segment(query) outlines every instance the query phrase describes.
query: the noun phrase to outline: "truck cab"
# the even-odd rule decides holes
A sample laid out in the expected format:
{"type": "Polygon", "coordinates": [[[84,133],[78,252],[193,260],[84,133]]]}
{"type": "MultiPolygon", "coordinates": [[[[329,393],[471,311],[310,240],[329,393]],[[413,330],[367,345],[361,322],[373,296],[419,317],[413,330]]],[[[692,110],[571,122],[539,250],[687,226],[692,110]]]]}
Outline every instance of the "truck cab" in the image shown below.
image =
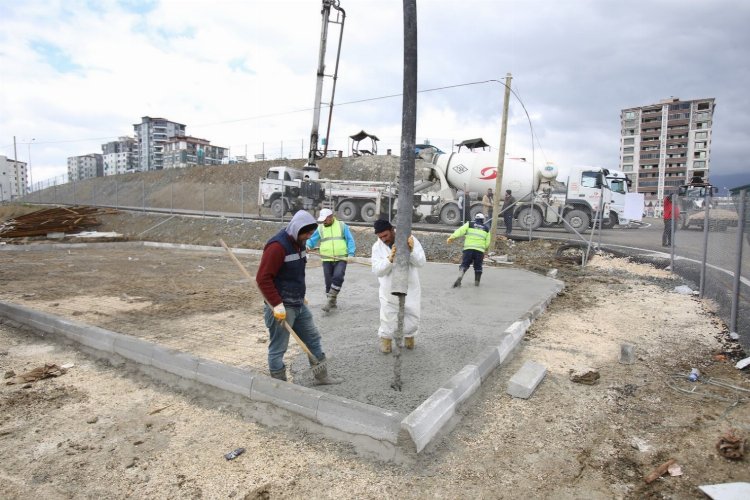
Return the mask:
{"type": "Polygon", "coordinates": [[[304,173],[300,170],[284,166],[276,166],[268,169],[265,177],[259,180],[258,199],[258,206],[270,207],[274,216],[279,217],[288,211],[294,212],[299,209],[297,206],[297,198],[299,197],[301,185],[304,179],[304,173]]]}

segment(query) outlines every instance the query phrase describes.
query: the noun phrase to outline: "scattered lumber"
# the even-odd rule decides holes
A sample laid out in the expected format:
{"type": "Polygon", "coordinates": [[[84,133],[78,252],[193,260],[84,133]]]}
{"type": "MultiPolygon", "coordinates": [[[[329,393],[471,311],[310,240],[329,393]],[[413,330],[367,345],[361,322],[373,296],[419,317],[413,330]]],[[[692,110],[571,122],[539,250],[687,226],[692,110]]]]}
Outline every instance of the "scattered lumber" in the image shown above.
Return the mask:
{"type": "Polygon", "coordinates": [[[28,214],[4,221],[0,225],[0,238],[16,238],[38,236],[45,236],[49,233],[57,232],[70,233],[77,233],[102,224],[97,218],[98,215],[117,213],[117,210],[88,206],[75,206],[71,207],[58,207],[39,210],[28,214]]]}

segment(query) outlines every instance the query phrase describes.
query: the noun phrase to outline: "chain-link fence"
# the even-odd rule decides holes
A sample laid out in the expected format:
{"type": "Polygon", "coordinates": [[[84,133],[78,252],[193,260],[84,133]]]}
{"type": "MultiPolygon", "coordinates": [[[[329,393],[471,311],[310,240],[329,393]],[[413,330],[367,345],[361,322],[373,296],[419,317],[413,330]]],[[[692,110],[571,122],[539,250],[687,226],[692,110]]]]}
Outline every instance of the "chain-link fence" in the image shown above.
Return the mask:
{"type": "Polygon", "coordinates": [[[750,235],[747,222],[750,212],[748,205],[748,187],[735,190],[731,198],[715,198],[709,186],[686,190],[685,194],[670,196],[676,209],[665,206],[665,222],[662,243],[670,254],[672,271],[698,284],[700,296],[714,300],[718,306],[718,313],[726,322],[731,332],[740,333],[744,339],[750,338],[750,235]],[[667,216],[671,213],[675,214],[671,219],[667,216]]]}

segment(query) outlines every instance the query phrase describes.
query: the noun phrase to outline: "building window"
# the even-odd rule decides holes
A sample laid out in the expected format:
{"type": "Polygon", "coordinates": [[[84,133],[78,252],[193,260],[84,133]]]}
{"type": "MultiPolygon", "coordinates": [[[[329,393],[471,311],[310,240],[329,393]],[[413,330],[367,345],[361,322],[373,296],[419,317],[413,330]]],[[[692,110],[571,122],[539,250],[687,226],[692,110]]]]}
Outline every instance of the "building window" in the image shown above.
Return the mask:
{"type": "Polygon", "coordinates": [[[707,132],[698,132],[695,134],[695,138],[698,139],[707,139],[707,132]]]}
{"type": "Polygon", "coordinates": [[[624,138],[623,144],[627,145],[631,145],[634,144],[634,138],[626,138],[625,140],[624,138]]]}
{"type": "Polygon", "coordinates": [[[705,149],[706,147],[706,142],[695,142],[695,149],[705,149]]]}
{"type": "Polygon", "coordinates": [[[623,153],[632,153],[634,152],[634,148],[632,147],[626,147],[624,148],[623,149],[623,153]]]}
{"type": "Polygon", "coordinates": [[[699,152],[695,152],[694,154],[694,158],[699,159],[705,159],[706,157],[706,153],[705,151],[701,151],[699,152]]]}
{"type": "Polygon", "coordinates": [[[698,103],[697,108],[699,110],[709,110],[710,108],[710,104],[706,102],[702,102],[704,103],[698,103]]]}
{"type": "Polygon", "coordinates": [[[632,172],[633,170],[633,166],[632,164],[630,165],[623,165],[623,171],[626,172],[632,172]]]}
{"type": "Polygon", "coordinates": [[[635,112],[631,111],[629,111],[624,113],[623,118],[626,120],[631,120],[635,118],[635,112]]]}
{"type": "Polygon", "coordinates": [[[632,155],[630,156],[624,156],[623,158],[623,162],[631,162],[633,161],[633,157],[632,155]]]}
{"type": "Polygon", "coordinates": [[[694,161],[693,163],[693,167],[696,168],[705,168],[706,161],[700,160],[698,161],[694,161]]]}

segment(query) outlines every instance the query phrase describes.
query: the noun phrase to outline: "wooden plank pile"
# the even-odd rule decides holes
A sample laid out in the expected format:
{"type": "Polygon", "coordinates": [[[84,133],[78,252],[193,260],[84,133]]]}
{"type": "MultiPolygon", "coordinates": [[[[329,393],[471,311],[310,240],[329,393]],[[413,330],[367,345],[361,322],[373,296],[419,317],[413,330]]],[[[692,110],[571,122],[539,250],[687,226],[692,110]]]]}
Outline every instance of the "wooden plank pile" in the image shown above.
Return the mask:
{"type": "Polygon", "coordinates": [[[0,225],[0,238],[14,238],[38,236],[45,236],[49,233],[61,232],[70,234],[80,232],[102,224],[95,216],[103,214],[112,214],[117,212],[116,210],[87,206],[75,206],[73,207],[60,207],[40,210],[28,214],[4,221],[0,225]]]}

